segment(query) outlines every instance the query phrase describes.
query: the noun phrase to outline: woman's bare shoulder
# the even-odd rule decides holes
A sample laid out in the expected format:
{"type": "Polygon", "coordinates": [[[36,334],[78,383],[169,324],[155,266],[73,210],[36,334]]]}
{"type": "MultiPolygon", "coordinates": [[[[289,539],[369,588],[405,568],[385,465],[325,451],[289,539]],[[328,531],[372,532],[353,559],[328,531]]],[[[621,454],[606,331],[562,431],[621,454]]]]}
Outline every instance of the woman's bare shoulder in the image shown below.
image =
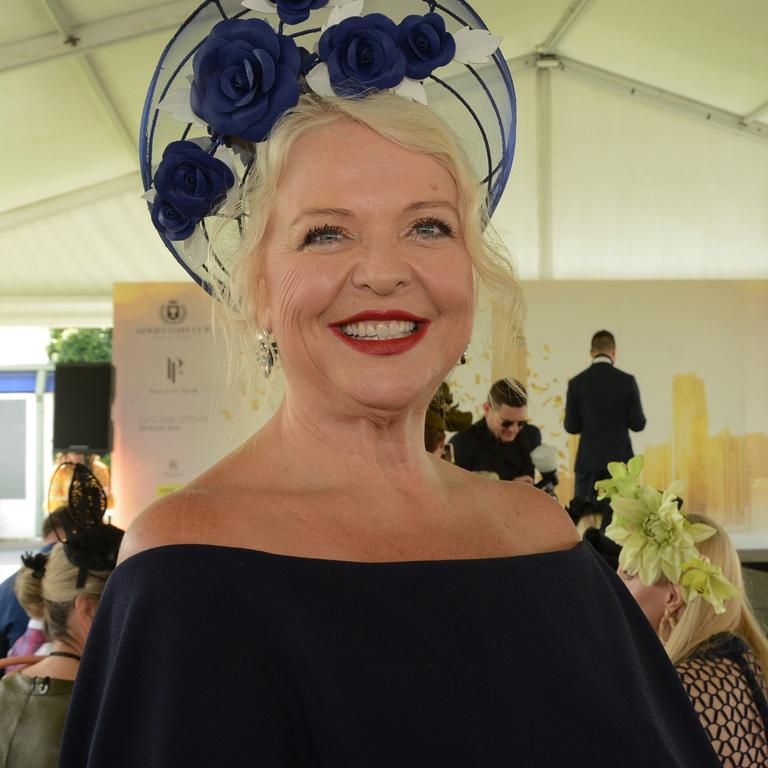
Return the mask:
{"type": "Polygon", "coordinates": [[[212,543],[210,536],[222,514],[221,502],[210,489],[193,485],[163,497],[155,501],[136,517],[129,526],[123,539],[118,562],[122,561],[147,549],[174,544],[212,543]]]}
{"type": "Polygon", "coordinates": [[[579,543],[580,537],[566,511],[550,495],[531,485],[521,482],[501,481],[469,473],[463,473],[476,502],[497,513],[500,521],[512,534],[522,553],[546,552],[572,548],[579,543]]]}
{"type": "Polygon", "coordinates": [[[545,492],[530,485],[518,482],[498,482],[501,501],[506,502],[502,508],[506,510],[508,519],[517,526],[526,548],[531,552],[545,552],[572,548],[580,542],[580,536],[564,508],[545,492]]]}
{"type": "Polygon", "coordinates": [[[225,546],[236,546],[242,543],[239,534],[241,520],[240,514],[246,506],[253,512],[249,501],[259,495],[246,481],[251,474],[243,470],[242,459],[245,444],[222,459],[180,490],[157,499],[131,522],[124,537],[118,563],[146,549],[175,544],[209,544],[225,546]]]}

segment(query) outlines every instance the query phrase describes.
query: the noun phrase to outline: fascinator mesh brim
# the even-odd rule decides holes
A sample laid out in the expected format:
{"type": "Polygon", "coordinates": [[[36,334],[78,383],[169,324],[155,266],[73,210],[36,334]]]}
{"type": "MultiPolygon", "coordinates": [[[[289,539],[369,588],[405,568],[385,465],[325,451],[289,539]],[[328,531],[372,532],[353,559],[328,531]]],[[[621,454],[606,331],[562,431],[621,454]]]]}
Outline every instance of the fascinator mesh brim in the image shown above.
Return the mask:
{"type": "MultiPolygon", "coordinates": [[[[477,176],[486,188],[490,212],[497,206],[509,175],[515,146],[516,106],[511,74],[500,50],[496,51],[485,64],[464,64],[454,60],[425,79],[424,84],[429,106],[455,133],[477,176]]],[[[144,189],[148,190],[165,148],[172,141],[205,137],[207,128],[181,122],[167,112],[158,109],[159,103],[176,89],[185,85],[192,72],[192,58],[215,24],[226,18],[261,18],[276,26],[279,17],[244,9],[239,0],[208,0],[200,5],[184,23],[165,48],[151,81],[143,111],[140,138],[140,165],[144,189]]],[[[193,279],[209,291],[211,282],[228,283],[230,261],[238,249],[241,223],[212,216],[204,220],[206,234],[217,231],[212,258],[201,264],[199,258],[188,254],[180,241],[171,241],[161,234],[164,243],[193,279]]],[[[397,23],[410,14],[424,14],[432,10],[441,15],[449,32],[454,33],[463,28],[486,29],[486,25],[467,3],[457,0],[430,3],[420,0],[366,0],[363,14],[382,13],[397,23]]],[[[330,4],[312,13],[305,23],[284,26],[283,33],[292,36],[298,45],[313,51],[331,8],[330,4]]]]}

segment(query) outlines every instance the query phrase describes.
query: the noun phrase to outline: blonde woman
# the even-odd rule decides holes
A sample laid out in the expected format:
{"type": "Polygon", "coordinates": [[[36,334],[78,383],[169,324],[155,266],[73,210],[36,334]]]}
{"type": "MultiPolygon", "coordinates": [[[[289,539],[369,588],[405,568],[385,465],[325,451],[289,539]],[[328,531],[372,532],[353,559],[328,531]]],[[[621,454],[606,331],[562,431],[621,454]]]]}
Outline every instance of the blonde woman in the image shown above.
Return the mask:
{"type": "Polygon", "coordinates": [[[15,665],[21,664],[19,671],[4,676],[0,682],[0,764],[8,768],[55,768],[58,762],[62,732],[80,660],[96,607],[110,570],[96,570],[88,572],[83,584],[79,585],[80,565],[74,564],[68,557],[63,543],[54,546],[49,555],[42,555],[26,560],[16,579],[16,589],[24,605],[40,605],[47,634],[51,641],[51,650],[45,657],[23,656],[14,658],[15,665]]]}
{"type": "MultiPolygon", "coordinates": [[[[44,618],[44,604],[41,587],[41,580],[44,573],[48,557],[48,552],[34,554],[28,553],[21,557],[24,567],[16,576],[14,583],[14,592],[19,603],[29,618],[28,625],[25,631],[16,641],[8,652],[7,657],[24,656],[36,654],[46,641],[44,618]]],[[[15,671],[25,665],[10,665],[4,668],[6,674],[15,671]]]]}
{"type": "Polygon", "coordinates": [[[203,5],[166,50],[148,100],[142,155],[153,221],[191,273],[219,296],[246,344],[238,359],[285,379],[285,395],[271,422],[206,473],[143,512],[132,526],[96,619],[76,687],[62,751],[61,768],[258,766],[262,768],[477,766],[613,766],[621,744],[623,768],[716,766],[716,759],[662,650],[620,582],[579,539],[561,508],[533,487],[478,478],[423,450],[425,414],[432,395],[462,356],[470,339],[478,282],[484,281],[509,311],[519,307],[519,293],[508,260],[486,235],[488,212],[503,185],[513,107],[505,61],[497,55],[483,68],[458,67],[463,94],[440,75],[470,35],[473,61],[498,44],[464,2],[383,1],[332,4],[322,0],[247,2],[271,22],[221,0],[203,5]],[[195,108],[209,127],[196,145],[167,139],[184,135],[164,110],[195,108]],[[234,208],[226,200],[236,177],[216,162],[236,164],[244,153],[246,183],[234,208]],[[596,712],[610,723],[611,744],[584,738],[596,712]],[[225,616],[232,637],[248,637],[219,654],[220,624],[212,615],[225,616]],[[408,90],[438,105],[433,109],[398,94],[408,90]],[[208,188],[218,202],[207,213],[200,199],[208,188]],[[164,102],[177,72],[181,93],[164,102]],[[608,661],[598,680],[592,654],[608,661]],[[205,253],[194,250],[201,237],[212,239],[205,253]],[[460,143],[461,125],[476,132],[460,143]]]}
{"type": "Polygon", "coordinates": [[[768,642],[764,631],[751,609],[744,587],[742,569],[738,554],[727,532],[715,521],[702,515],[690,514],[686,519],[693,524],[701,524],[714,528],[715,534],[696,545],[700,556],[722,571],[723,576],[734,586],[733,596],[724,601],[723,610],[720,614],[712,604],[701,598],[687,604],[681,586],[664,577],[650,587],[643,584],[638,573],[630,576],[620,568],[619,572],[661,639],[686,689],[715,750],[726,768],[757,768],[768,764],[768,709],[765,672],[768,668],[768,642]]]}

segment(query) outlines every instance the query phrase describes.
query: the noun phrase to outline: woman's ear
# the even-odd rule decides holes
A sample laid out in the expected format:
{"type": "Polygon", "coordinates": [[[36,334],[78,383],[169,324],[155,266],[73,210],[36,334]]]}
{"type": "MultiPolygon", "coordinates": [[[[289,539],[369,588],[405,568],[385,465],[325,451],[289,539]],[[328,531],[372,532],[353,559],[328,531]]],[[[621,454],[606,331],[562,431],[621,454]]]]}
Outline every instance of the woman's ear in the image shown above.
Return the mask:
{"type": "Polygon", "coordinates": [[[677,584],[669,582],[665,598],[665,612],[672,614],[674,614],[683,607],[684,603],[681,587],[677,584]]]}
{"type": "Polygon", "coordinates": [[[76,596],[74,603],[74,609],[78,620],[82,627],[87,631],[92,623],[95,613],[97,602],[94,598],[81,593],[76,596]]]}

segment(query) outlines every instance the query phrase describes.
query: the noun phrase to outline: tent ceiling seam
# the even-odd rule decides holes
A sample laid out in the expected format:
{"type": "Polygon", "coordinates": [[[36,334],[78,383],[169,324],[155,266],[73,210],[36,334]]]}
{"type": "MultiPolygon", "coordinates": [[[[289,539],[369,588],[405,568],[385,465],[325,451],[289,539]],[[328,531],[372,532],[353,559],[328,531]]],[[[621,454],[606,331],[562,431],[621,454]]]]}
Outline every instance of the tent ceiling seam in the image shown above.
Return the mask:
{"type": "Polygon", "coordinates": [[[560,42],[576,21],[588,8],[592,4],[593,0],[574,0],[569,6],[543,42],[536,47],[537,52],[543,54],[549,54],[553,52],[557,44],[560,42]]]}
{"type": "MultiPolygon", "coordinates": [[[[768,126],[753,122],[747,122],[743,116],[646,83],[640,82],[616,73],[598,68],[583,62],[562,56],[556,56],[561,66],[551,70],[613,91],[692,118],[697,118],[715,127],[731,130],[764,142],[768,141],[768,126]]],[[[547,62],[547,67],[551,69],[553,57],[540,57],[547,62]]]]}
{"type": "Polygon", "coordinates": [[[188,17],[192,6],[189,0],[173,0],[147,9],[109,17],[97,21],[69,27],[63,41],[60,32],[54,32],[24,40],[20,40],[0,46],[0,72],[34,64],[123,41],[143,37],[169,29],[175,29],[188,17]]]}

